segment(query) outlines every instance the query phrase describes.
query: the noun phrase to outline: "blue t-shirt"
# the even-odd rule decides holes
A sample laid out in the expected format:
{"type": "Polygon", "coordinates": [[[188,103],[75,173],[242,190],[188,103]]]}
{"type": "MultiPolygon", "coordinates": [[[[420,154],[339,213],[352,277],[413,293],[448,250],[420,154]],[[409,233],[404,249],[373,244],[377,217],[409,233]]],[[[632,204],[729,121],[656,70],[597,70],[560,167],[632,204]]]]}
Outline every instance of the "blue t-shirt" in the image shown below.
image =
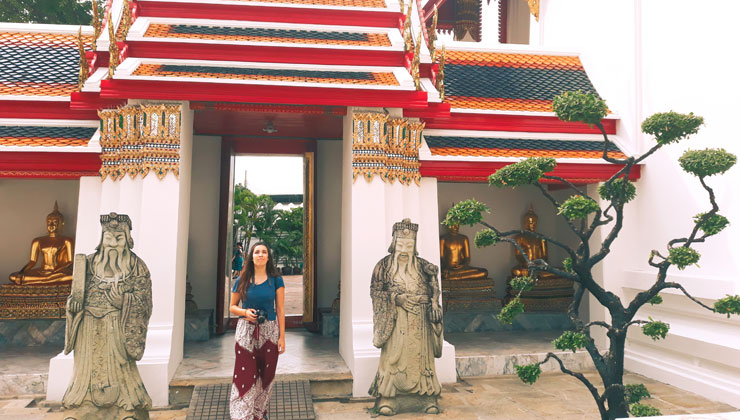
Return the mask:
{"type": "MultiPolygon", "coordinates": [[[[270,277],[265,281],[259,284],[253,284],[248,287],[246,294],[246,300],[242,299],[242,308],[247,309],[262,309],[266,311],[268,315],[267,320],[276,320],[275,298],[277,289],[284,287],[284,283],[282,277],[270,277]]],[[[233,293],[237,292],[240,277],[234,284],[232,291],[233,293]]]]}

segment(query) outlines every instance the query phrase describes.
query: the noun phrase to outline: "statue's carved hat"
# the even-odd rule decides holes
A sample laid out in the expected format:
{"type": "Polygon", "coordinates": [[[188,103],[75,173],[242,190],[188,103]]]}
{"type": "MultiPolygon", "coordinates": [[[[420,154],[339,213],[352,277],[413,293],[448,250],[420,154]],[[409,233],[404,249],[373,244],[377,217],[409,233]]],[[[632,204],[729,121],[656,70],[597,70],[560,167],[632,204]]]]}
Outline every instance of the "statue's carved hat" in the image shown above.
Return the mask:
{"type": "Polygon", "coordinates": [[[406,218],[399,222],[395,223],[393,226],[393,230],[392,234],[394,238],[403,238],[416,239],[416,237],[419,225],[411,222],[410,218],[406,218]]]}
{"type": "Polygon", "coordinates": [[[57,219],[58,220],[62,223],[64,222],[64,218],[62,214],[62,213],[59,212],[58,207],[58,203],[59,202],[55,201],[53,211],[47,215],[47,220],[53,218],[57,219]]]}

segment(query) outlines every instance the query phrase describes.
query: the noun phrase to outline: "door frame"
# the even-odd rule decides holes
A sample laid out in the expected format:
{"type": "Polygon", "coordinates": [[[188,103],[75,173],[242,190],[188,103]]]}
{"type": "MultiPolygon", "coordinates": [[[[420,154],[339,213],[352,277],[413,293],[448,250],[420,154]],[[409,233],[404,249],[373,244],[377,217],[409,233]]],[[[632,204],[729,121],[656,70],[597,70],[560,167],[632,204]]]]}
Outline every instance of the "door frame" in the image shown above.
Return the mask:
{"type": "Polygon", "coordinates": [[[235,136],[222,136],[221,165],[218,246],[216,327],[219,334],[235,327],[237,318],[224,317],[227,293],[225,286],[226,279],[231,273],[226,261],[231,248],[228,239],[231,230],[229,212],[233,185],[233,168],[234,156],[238,154],[297,155],[304,156],[304,165],[309,161],[310,175],[304,171],[304,184],[309,187],[304,189],[304,204],[309,203],[304,210],[304,255],[311,260],[304,262],[304,292],[310,291],[310,299],[304,298],[304,316],[286,317],[286,328],[304,328],[314,331],[318,329],[316,261],[316,225],[315,214],[317,189],[315,184],[316,176],[316,139],[282,139],[235,136]],[[309,273],[309,282],[305,281],[305,274],[309,273]],[[311,230],[307,233],[306,226],[311,230]],[[305,223],[308,217],[310,223],[305,223]]]}

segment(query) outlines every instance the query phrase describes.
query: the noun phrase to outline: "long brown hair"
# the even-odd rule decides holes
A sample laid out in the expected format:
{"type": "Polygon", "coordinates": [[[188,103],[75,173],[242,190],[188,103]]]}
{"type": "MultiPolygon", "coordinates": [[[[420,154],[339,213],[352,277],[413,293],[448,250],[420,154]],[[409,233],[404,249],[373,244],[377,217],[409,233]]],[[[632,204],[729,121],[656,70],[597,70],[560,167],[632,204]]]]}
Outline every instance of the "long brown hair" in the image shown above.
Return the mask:
{"type": "Polygon", "coordinates": [[[254,266],[253,255],[254,251],[257,246],[264,246],[268,252],[268,260],[266,266],[266,273],[268,277],[278,277],[280,274],[274,264],[272,252],[269,246],[264,242],[256,242],[251,248],[239,277],[239,283],[237,288],[237,292],[244,301],[247,289],[254,283],[254,274],[255,270],[254,266]]]}

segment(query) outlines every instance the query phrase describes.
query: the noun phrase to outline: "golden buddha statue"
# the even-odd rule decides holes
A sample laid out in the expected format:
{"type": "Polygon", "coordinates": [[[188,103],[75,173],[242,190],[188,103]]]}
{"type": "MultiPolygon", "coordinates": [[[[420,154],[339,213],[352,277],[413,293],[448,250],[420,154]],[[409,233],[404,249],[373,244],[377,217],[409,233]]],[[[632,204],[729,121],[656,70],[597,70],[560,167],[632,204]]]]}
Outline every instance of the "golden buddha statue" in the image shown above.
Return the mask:
{"type": "Polygon", "coordinates": [[[488,279],[488,271],[483,268],[473,267],[469,266],[470,260],[470,250],[468,237],[459,233],[459,225],[448,226],[448,232],[440,238],[440,253],[442,269],[442,278],[448,280],[463,280],[488,279]]]}
{"type": "Polygon", "coordinates": [[[46,223],[48,235],[36,238],[32,241],[30,261],[18,272],[12,273],[9,277],[12,282],[19,285],[71,283],[72,279],[73,249],[73,239],[60,235],[64,222],[63,216],[58,210],[58,206],[55,201],[54,210],[46,217],[46,223]],[[41,268],[34,268],[41,255],[42,263],[41,268]]]}
{"type": "MultiPolygon", "coordinates": [[[[548,254],[546,241],[543,239],[537,239],[536,237],[524,234],[520,234],[514,238],[519,245],[525,252],[529,261],[539,259],[547,261],[548,254]]],[[[519,265],[515,266],[511,271],[512,275],[516,277],[528,275],[527,261],[519,250],[515,246],[515,252],[519,265]]],[[[522,222],[522,228],[528,231],[535,232],[537,225],[538,217],[534,212],[532,205],[529,210],[524,216],[522,222]]],[[[541,272],[539,277],[549,277],[554,275],[547,272],[541,272]]]]}

